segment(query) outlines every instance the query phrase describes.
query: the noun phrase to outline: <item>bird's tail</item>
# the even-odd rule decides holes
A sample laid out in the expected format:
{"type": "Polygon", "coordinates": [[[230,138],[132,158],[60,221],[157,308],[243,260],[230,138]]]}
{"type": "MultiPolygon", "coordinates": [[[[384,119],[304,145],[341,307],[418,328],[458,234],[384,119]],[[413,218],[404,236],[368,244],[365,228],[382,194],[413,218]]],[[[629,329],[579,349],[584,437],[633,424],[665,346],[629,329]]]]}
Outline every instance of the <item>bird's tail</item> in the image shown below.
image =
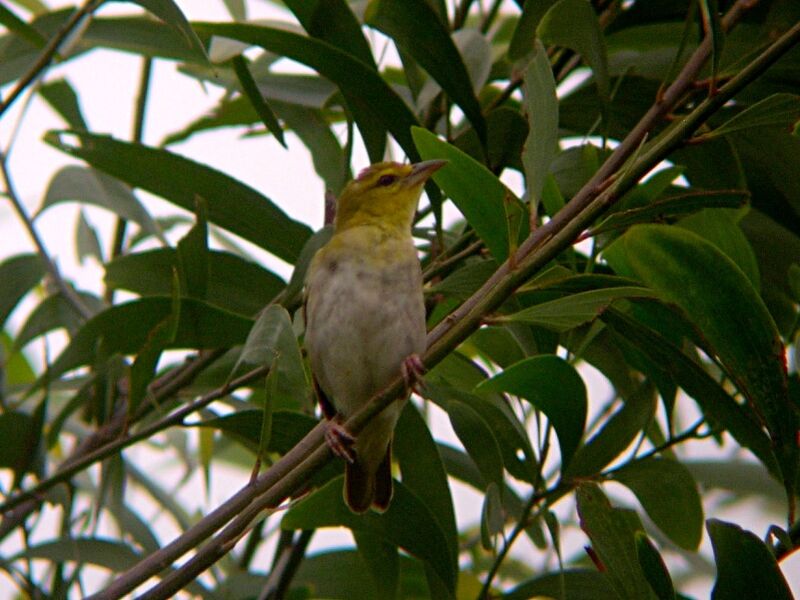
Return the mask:
{"type": "Polygon", "coordinates": [[[384,512],[389,506],[393,493],[393,488],[391,472],[391,443],[387,448],[384,457],[374,472],[370,470],[368,465],[357,458],[354,462],[346,464],[344,493],[345,502],[352,511],[358,513],[364,513],[371,507],[380,512],[384,512]]]}

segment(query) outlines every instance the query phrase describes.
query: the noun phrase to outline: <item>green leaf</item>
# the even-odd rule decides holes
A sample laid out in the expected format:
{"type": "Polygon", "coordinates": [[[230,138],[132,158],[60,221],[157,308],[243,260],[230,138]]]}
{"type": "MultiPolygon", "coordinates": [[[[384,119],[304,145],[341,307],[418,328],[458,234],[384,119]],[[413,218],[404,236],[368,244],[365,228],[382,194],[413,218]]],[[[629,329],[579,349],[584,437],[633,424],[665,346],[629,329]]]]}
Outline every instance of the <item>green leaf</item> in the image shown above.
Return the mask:
{"type": "Polygon", "coordinates": [[[40,451],[40,446],[42,439],[42,429],[41,414],[30,414],[8,410],[0,414],[0,439],[4,440],[0,447],[0,468],[6,468],[14,471],[14,487],[18,486],[24,474],[36,470],[36,463],[41,460],[40,451]]]}
{"type": "Polygon", "coordinates": [[[694,479],[688,470],[679,462],[663,458],[651,458],[643,460],[630,462],[618,470],[612,473],[612,477],[630,489],[635,495],[653,521],[672,541],[685,550],[696,551],[702,538],[703,512],[701,501],[694,479]]]}
{"type": "Polygon", "coordinates": [[[641,225],[632,229],[617,242],[637,276],[659,293],[663,300],[678,305],[701,332],[738,388],[765,422],[773,440],[787,489],[792,491],[797,476],[798,450],[795,439],[798,423],[797,412],[788,399],[786,367],[781,340],[775,324],[759,296],[740,269],[711,243],[688,231],[665,226],[641,225]]]}
{"type": "Polygon", "coordinates": [[[717,576],[711,596],[712,600],[732,600],[740,598],[769,598],[773,600],[791,600],[793,596],[772,552],[758,537],[734,524],[715,519],[709,519],[707,527],[713,548],[717,572],[717,576]]]}
{"type": "Polygon", "coordinates": [[[457,562],[458,550],[458,532],[452,498],[446,472],[435,442],[422,415],[413,403],[408,402],[403,410],[396,426],[392,445],[392,449],[399,463],[403,484],[419,498],[428,508],[436,519],[448,543],[453,561],[457,562]]]}
{"type": "Polygon", "coordinates": [[[208,60],[205,48],[199,39],[186,18],[178,6],[173,0],[125,0],[139,5],[175,29],[183,38],[186,44],[196,54],[198,61],[208,60]]]}
{"type": "Polygon", "coordinates": [[[537,29],[543,17],[551,7],[558,0],[541,0],[537,2],[525,2],[523,6],[523,10],[515,29],[508,50],[508,56],[511,61],[516,61],[521,59],[533,51],[537,40],[537,29]]]}
{"type": "Polygon", "coordinates": [[[369,513],[357,516],[347,508],[342,498],[343,479],[336,478],[288,510],[281,522],[282,529],[310,529],[341,526],[354,530],[364,529],[426,562],[453,594],[455,590],[457,565],[453,563],[445,536],[436,520],[425,505],[401,483],[396,482],[392,503],[384,514],[369,513]]]}
{"type": "Polygon", "coordinates": [[[365,22],[381,31],[394,40],[396,44],[417,61],[463,111],[485,146],[486,140],[486,124],[468,72],[461,55],[446,27],[438,17],[429,3],[424,0],[371,0],[365,14],[365,22]]]}
{"type": "Polygon", "coordinates": [[[579,445],[584,430],[587,412],[587,392],[582,379],[573,366],[559,357],[552,355],[542,355],[529,358],[516,363],[476,388],[476,394],[485,391],[498,391],[507,392],[526,399],[536,408],[544,413],[552,424],[558,437],[561,452],[562,472],[566,469],[579,445]]]}
{"type": "Polygon", "coordinates": [[[0,288],[0,330],[3,327],[10,314],[25,295],[44,277],[45,269],[43,262],[36,254],[20,254],[10,257],[0,264],[0,280],[2,284],[0,288]]]}
{"type": "Polygon", "coordinates": [[[703,140],[728,135],[740,131],[753,128],[778,127],[789,130],[800,118],[800,96],[786,93],[776,93],[749,106],[721,125],[710,132],[699,136],[703,140]]]}
{"type": "Polygon", "coordinates": [[[420,154],[424,160],[437,158],[448,160],[448,165],[434,174],[433,178],[436,182],[453,201],[487,246],[496,260],[501,263],[509,256],[509,248],[516,245],[516,231],[513,238],[509,237],[508,220],[519,220],[525,211],[520,202],[506,186],[485,167],[453,146],[441,140],[433,133],[423,128],[413,127],[412,134],[420,154]]]}
{"type": "Polygon", "coordinates": [[[78,538],[67,538],[45,542],[30,547],[14,556],[9,558],[9,562],[23,558],[48,560],[55,563],[60,563],[69,561],[100,566],[115,572],[122,572],[143,558],[128,544],[111,539],[101,538],[80,537],[78,538]]]}
{"type": "Polygon", "coordinates": [[[271,363],[279,372],[270,398],[274,408],[299,409],[306,405],[306,400],[310,392],[299,346],[292,327],[291,318],[284,307],[272,304],[266,307],[259,316],[248,335],[234,369],[235,374],[241,365],[258,366],[271,363]]]}
{"type": "Polygon", "coordinates": [[[4,5],[0,5],[0,23],[4,25],[7,29],[17,34],[36,47],[40,49],[44,47],[48,40],[36,29],[26,22],[21,19],[12,11],[4,5]]]}
{"type": "Polygon", "coordinates": [[[453,429],[466,450],[477,466],[487,484],[494,484],[499,489],[503,482],[503,461],[499,445],[491,428],[474,409],[462,402],[452,401],[447,406],[447,412],[453,429]]]}
{"type": "Polygon", "coordinates": [[[671,578],[662,558],[655,547],[646,535],[642,532],[636,532],[635,538],[637,552],[639,563],[646,578],[659,600],[674,600],[676,596],[673,584],[671,578]]]}
{"type": "Polygon", "coordinates": [[[294,262],[310,232],[308,227],[290,218],[267,198],[249,186],[221,172],[164,150],[118,140],[105,136],[79,132],[51,132],[47,137],[47,142],[68,154],[85,160],[97,168],[124,181],[134,187],[138,187],[160,196],[189,211],[194,211],[196,195],[202,197],[208,204],[208,220],[232,232],[289,262],[294,262]],[[74,144],[64,141],[62,136],[68,136],[74,144]]]}
{"type": "Polygon", "coordinates": [[[410,135],[410,127],[417,124],[416,118],[405,103],[373,68],[349,54],[323,41],[271,27],[239,24],[194,23],[195,30],[205,35],[217,35],[260,46],[267,50],[307,65],[338,85],[348,104],[367,144],[371,160],[376,163],[383,159],[383,144],[377,144],[388,129],[412,161],[419,159],[410,135]]]}
{"type": "Polygon", "coordinates": [[[481,538],[482,547],[486,550],[492,550],[494,546],[493,540],[496,535],[502,532],[504,525],[504,517],[502,508],[501,489],[495,482],[491,482],[487,488],[482,508],[480,524],[481,538]]]}
{"type": "Polygon", "coordinates": [[[82,208],[79,212],[76,225],[75,240],[75,246],[78,262],[82,265],[87,257],[94,257],[99,263],[103,263],[102,249],[101,249],[99,236],[95,227],[90,224],[86,218],[85,212],[82,208]]]}
{"type": "MultiPolygon", "coordinates": [[[[255,453],[258,451],[263,419],[263,410],[247,409],[220,417],[209,418],[197,423],[198,427],[217,429],[234,439],[240,442],[255,453]]],[[[272,427],[266,450],[283,455],[292,448],[317,424],[317,420],[312,417],[294,411],[276,410],[272,413],[272,427]]]]}
{"type": "Polygon", "coordinates": [[[628,447],[637,435],[652,421],[656,408],[656,395],[650,386],[643,385],[636,394],[627,400],[620,409],[611,416],[594,436],[578,449],[564,476],[570,477],[591,476],[598,473],[628,447]]]}
{"type": "Polygon", "coordinates": [[[91,204],[109,210],[120,217],[138,224],[143,230],[156,235],[164,241],[160,231],[149,214],[133,193],[129,187],[116,178],[91,168],[76,166],[67,166],[58,171],[51,180],[41,206],[37,212],[36,217],[58,203],[67,202],[77,202],[91,204]]]}
{"type": "Polygon", "coordinates": [[[377,596],[383,598],[397,598],[399,579],[399,554],[396,547],[388,543],[367,529],[353,531],[353,536],[356,542],[360,556],[366,565],[372,578],[374,587],[377,592],[377,596]]]}
{"type": "Polygon", "coordinates": [[[177,244],[177,267],[176,271],[179,277],[179,290],[171,285],[171,292],[180,296],[192,297],[201,300],[207,300],[207,290],[210,271],[208,257],[209,253],[208,238],[207,204],[203,198],[196,196],[194,210],[196,217],[196,222],[177,244]]]}
{"type": "MultiPolygon", "coordinates": [[[[114,306],[96,315],[85,324],[51,366],[47,374],[51,380],[70,370],[93,362],[98,351],[105,353],[134,354],[140,350],[146,342],[149,331],[166,318],[173,310],[172,299],[151,297],[137,300],[114,306]]],[[[211,306],[198,300],[185,298],[181,300],[180,319],[171,348],[223,348],[243,344],[252,325],[251,320],[211,306]]]]}
{"type": "Polygon", "coordinates": [[[572,294],[529,307],[511,315],[495,317],[496,322],[519,322],[542,326],[558,332],[568,331],[593,320],[597,318],[617,300],[629,298],[655,298],[654,292],[645,288],[630,286],[611,287],[572,294]]]}
{"type": "Polygon", "coordinates": [[[264,458],[270,445],[273,429],[273,417],[275,405],[278,398],[280,381],[279,374],[279,368],[280,354],[275,352],[269,372],[266,378],[264,400],[262,410],[261,428],[259,437],[258,452],[259,457],[264,458]]]}
{"type": "Polygon", "coordinates": [[[569,48],[579,53],[591,68],[602,100],[607,103],[610,96],[609,73],[606,45],[597,17],[590,3],[583,0],[561,0],[548,10],[537,27],[537,33],[543,43],[569,48]]]}
{"type": "Polygon", "coordinates": [[[603,315],[603,319],[610,327],[648,356],[657,364],[669,365],[671,374],[675,380],[698,404],[704,413],[724,427],[740,445],[750,450],[767,468],[773,475],[778,476],[779,471],[769,438],[762,430],[760,424],[753,419],[696,360],[688,356],[677,346],[667,338],[629,316],[612,309],[603,315]]]}
{"type": "Polygon", "coordinates": [[[570,600],[619,600],[619,597],[610,584],[605,573],[586,570],[569,569],[559,572],[540,575],[529,581],[525,581],[502,596],[502,600],[527,600],[540,597],[570,600]]]}
{"type": "Polygon", "coordinates": [[[12,346],[12,341],[9,335],[4,331],[0,330],[0,361],[3,366],[0,372],[0,394],[7,394],[10,387],[21,385],[25,385],[35,382],[36,376],[30,364],[25,355],[17,351],[12,346]]]}
{"type": "Polygon", "coordinates": [[[580,525],[591,541],[593,550],[602,564],[609,581],[620,598],[627,600],[645,600],[655,597],[639,564],[635,537],[637,532],[644,531],[641,522],[634,511],[612,507],[600,487],[592,483],[578,485],[576,492],[577,508],[580,519],[580,525]]]}
{"type": "Polygon", "coordinates": [[[633,225],[658,221],[663,221],[671,217],[681,217],[708,208],[740,208],[745,205],[751,194],[746,190],[700,190],[668,197],[637,208],[616,212],[612,214],[590,230],[587,236],[594,236],[617,229],[627,228],[633,225]]]}
{"type": "Polygon", "coordinates": [[[70,128],[88,130],[88,126],[83,116],[79,98],[74,90],[67,80],[63,79],[57,79],[43,84],[39,87],[38,92],[45,100],[66,122],[70,128]]]}
{"type": "MultiPolygon", "coordinates": [[[[269,303],[284,287],[284,282],[278,277],[257,264],[227,252],[210,250],[207,257],[208,269],[206,300],[210,303],[234,312],[249,316],[253,315],[269,303]]],[[[177,251],[171,247],[120,256],[106,264],[105,284],[114,289],[124,289],[143,296],[165,296],[171,293],[173,269],[177,268],[178,262],[177,251]]]]}
{"type": "Polygon", "coordinates": [[[551,163],[558,152],[559,122],[558,102],[554,77],[548,56],[543,46],[537,41],[534,54],[525,72],[523,80],[523,93],[525,101],[525,109],[528,118],[529,130],[522,156],[525,172],[528,196],[531,206],[538,206],[542,200],[542,193],[551,163]]]}
{"type": "Polygon", "coordinates": [[[313,234],[306,242],[295,264],[295,268],[283,293],[284,303],[287,305],[301,295],[305,282],[305,277],[309,266],[316,252],[328,242],[332,236],[333,230],[333,226],[326,226],[313,234]]]}
{"type": "Polygon", "coordinates": [[[287,148],[282,129],[275,114],[260,92],[255,82],[248,66],[248,61],[241,54],[232,59],[233,66],[243,92],[259,116],[262,122],[270,133],[272,133],[283,147],[287,148]]]}

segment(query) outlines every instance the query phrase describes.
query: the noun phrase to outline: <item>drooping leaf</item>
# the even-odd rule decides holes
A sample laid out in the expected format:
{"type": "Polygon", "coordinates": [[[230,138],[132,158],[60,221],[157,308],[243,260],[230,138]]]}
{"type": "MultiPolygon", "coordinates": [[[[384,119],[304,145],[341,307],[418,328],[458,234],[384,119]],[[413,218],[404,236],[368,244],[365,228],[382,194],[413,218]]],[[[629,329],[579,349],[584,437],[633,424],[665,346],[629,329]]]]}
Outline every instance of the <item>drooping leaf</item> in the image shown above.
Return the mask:
{"type": "Polygon", "coordinates": [[[543,46],[537,42],[533,56],[525,72],[523,88],[529,130],[522,156],[525,172],[529,201],[532,207],[540,205],[542,199],[542,192],[549,173],[549,168],[558,150],[559,117],[555,81],[548,56],[543,46]]]}
{"type": "Polygon", "coordinates": [[[618,242],[630,266],[643,281],[659,293],[663,300],[679,305],[702,333],[736,385],[764,421],[773,439],[779,462],[788,491],[794,488],[799,450],[794,439],[798,425],[797,409],[788,400],[786,367],[781,340],[775,325],[761,299],[741,270],[715,246],[692,233],[681,229],[655,225],[640,225],[630,230],[618,242]]]}
{"type": "Polygon", "coordinates": [[[77,202],[91,204],[111,211],[120,217],[138,224],[143,230],[163,238],[160,231],[149,214],[133,193],[129,187],[116,178],[91,168],[76,166],[67,166],[58,171],[51,180],[41,206],[37,212],[37,216],[57,204],[64,202],[77,202]]]}
{"type": "Polygon", "coordinates": [[[480,105],[475,95],[470,77],[463,60],[446,27],[437,17],[434,10],[426,0],[372,0],[368,6],[364,20],[390,37],[420,64],[462,110],[473,126],[482,142],[486,143],[486,126],[480,105]]]}
{"type": "Polygon", "coordinates": [[[462,402],[454,401],[447,406],[447,412],[454,430],[459,439],[479,469],[484,479],[489,485],[493,484],[499,489],[503,482],[503,461],[499,445],[492,430],[489,426],[474,409],[462,402]]]}
{"type": "Polygon", "coordinates": [[[342,526],[355,530],[365,529],[399,547],[428,564],[452,593],[455,589],[457,565],[453,563],[445,537],[438,523],[424,504],[401,483],[395,482],[394,496],[388,510],[382,515],[371,513],[356,515],[349,510],[342,499],[342,478],[337,478],[316,491],[288,511],[281,522],[281,527],[285,529],[310,529],[323,527],[342,526]]]}
{"type": "Polygon", "coordinates": [[[642,532],[635,532],[636,546],[639,563],[646,578],[659,600],[675,600],[676,597],[674,588],[671,578],[662,558],[655,547],[646,535],[642,532]]]}
{"type": "Polygon", "coordinates": [[[88,130],[88,127],[83,115],[79,99],[75,91],[68,81],[64,79],[59,79],[44,83],[39,88],[38,92],[50,105],[66,122],[70,128],[88,130]]]}
{"type": "Polygon", "coordinates": [[[702,538],[703,512],[701,501],[695,481],[689,471],[679,462],[663,458],[652,458],[644,460],[630,462],[612,474],[613,478],[629,488],[636,496],[650,517],[667,536],[680,547],[690,551],[696,551],[702,538]]]}
{"type": "Polygon", "coordinates": [[[587,401],[586,388],[581,377],[569,363],[554,355],[542,355],[525,359],[505,369],[499,374],[478,386],[475,392],[488,391],[503,391],[525,398],[548,417],[556,432],[561,450],[562,471],[567,468],[581,440],[585,425],[587,410],[587,401]]]}
{"type": "Polygon", "coordinates": [[[196,196],[202,197],[208,204],[208,217],[210,221],[250,241],[281,258],[290,262],[296,259],[304,242],[311,235],[308,227],[290,218],[267,198],[249,186],[219,171],[167,151],[98,135],[80,132],[48,134],[47,141],[54,147],[79,158],[135,187],[140,187],[190,211],[194,210],[196,196]]]}
{"type": "MultiPolygon", "coordinates": [[[[283,281],[271,272],[234,254],[210,249],[208,256],[208,274],[206,296],[208,302],[231,311],[250,316],[268,304],[284,287],[283,281]]],[[[170,295],[173,269],[177,268],[177,251],[171,248],[162,248],[121,256],[106,264],[105,284],[112,288],[128,290],[143,296],[161,296],[170,295]]]]}
{"type": "Polygon", "coordinates": [[[410,135],[410,127],[416,124],[416,119],[406,104],[372,68],[351,55],[324,41],[303,36],[273,27],[238,24],[214,23],[194,23],[195,29],[202,34],[228,37],[245,43],[258,45],[267,50],[300,62],[312,68],[338,85],[353,113],[360,130],[367,143],[370,157],[374,163],[383,159],[383,145],[381,141],[387,130],[392,134],[413,162],[419,159],[410,135]]]}
{"type": "Polygon", "coordinates": [[[0,307],[0,330],[10,314],[25,295],[44,277],[45,269],[43,262],[36,254],[21,254],[10,257],[0,264],[0,307]]]}
{"type": "Polygon", "coordinates": [[[436,182],[453,201],[488,247],[497,261],[501,262],[508,257],[510,248],[516,245],[518,231],[513,231],[513,237],[509,236],[508,224],[509,220],[519,220],[525,212],[521,204],[507,187],[485,167],[453,146],[439,139],[436,135],[425,129],[413,127],[412,135],[422,158],[426,160],[437,158],[448,160],[448,165],[435,173],[433,177],[436,182]]]}
{"type": "Polygon", "coordinates": [[[537,28],[537,33],[543,43],[567,47],[579,53],[591,68],[601,97],[605,103],[609,100],[610,92],[608,61],[605,41],[596,15],[591,4],[583,0],[560,0],[548,10],[541,20],[537,28]]]}
{"type": "Polygon", "coordinates": [[[597,318],[617,300],[628,298],[654,298],[654,293],[646,288],[630,286],[621,286],[605,288],[572,294],[523,309],[517,313],[494,318],[499,322],[519,322],[542,326],[560,332],[567,331],[597,318]]]}
{"type": "Polygon", "coordinates": [[[270,133],[272,133],[282,146],[287,147],[284,138],[283,131],[274,112],[262,95],[257,86],[249,69],[247,59],[240,54],[232,59],[234,69],[243,92],[259,116],[262,122],[270,133]]]}
{"type": "Polygon", "coordinates": [[[732,600],[745,597],[760,597],[778,600],[791,600],[793,596],[772,552],[756,535],[734,524],[715,519],[709,519],[707,527],[713,548],[717,570],[717,576],[711,596],[712,600],[732,600]]]}
{"type": "Polygon", "coordinates": [[[654,598],[654,594],[642,571],[638,558],[635,540],[636,532],[644,531],[641,522],[634,511],[612,507],[605,495],[597,484],[587,483],[579,485],[576,492],[578,512],[581,527],[592,542],[592,547],[602,565],[609,582],[621,599],[629,600],[644,600],[654,598]]]}
{"type": "Polygon", "coordinates": [[[82,264],[86,258],[91,257],[95,258],[99,263],[103,263],[102,248],[101,250],[99,235],[96,229],[87,219],[84,210],[80,210],[77,219],[75,237],[75,246],[78,262],[82,264]]]}
{"type": "MultiPolygon", "coordinates": [[[[106,353],[132,354],[139,351],[146,341],[148,332],[172,312],[172,298],[149,297],[114,306],[96,315],[85,324],[50,367],[47,376],[52,379],[72,369],[93,362],[99,347],[106,353]]],[[[187,298],[181,300],[180,320],[176,330],[172,347],[181,348],[215,348],[235,346],[244,342],[252,324],[251,320],[211,306],[201,301],[187,298]]]]}
{"type": "Polygon", "coordinates": [[[181,10],[173,0],[125,0],[139,5],[175,29],[182,37],[187,45],[198,58],[198,60],[208,60],[204,47],[181,10]]]}

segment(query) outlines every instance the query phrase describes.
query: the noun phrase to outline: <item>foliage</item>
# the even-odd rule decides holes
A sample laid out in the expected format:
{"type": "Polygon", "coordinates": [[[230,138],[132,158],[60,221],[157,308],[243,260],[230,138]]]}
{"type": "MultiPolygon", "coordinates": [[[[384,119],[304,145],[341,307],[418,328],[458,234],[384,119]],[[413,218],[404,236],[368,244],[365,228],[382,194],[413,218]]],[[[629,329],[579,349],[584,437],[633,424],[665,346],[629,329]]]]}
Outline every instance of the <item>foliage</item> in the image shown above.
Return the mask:
{"type": "MultiPolygon", "coordinates": [[[[67,201],[112,212],[117,227],[98,231],[81,209],[73,245],[81,257],[93,257],[105,269],[104,294],[89,294],[52,260],[15,188],[9,159],[16,137],[2,141],[3,196],[34,243],[34,252],[3,257],[0,266],[0,464],[3,474],[0,568],[22,595],[59,598],[98,591],[97,598],[116,598],[149,581],[148,599],[184,592],[206,598],[449,598],[678,598],[697,577],[714,571],[713,598],[792,597],[779,565],[798,545],[800,383],[795,362],[800,296],[800,7],[794,0],[560,0],[516,2],[460,0],[285,0],[281,23],[249,20],[245,0],[225,0],[230,20],[190,23],[173,0],[137,0],[129,15],[108,14],[102,0],[58,10],[39,0],[13,0],[0,7],[0,118],[25,120],[25,97],[42,99],[65,123],[42,141],[75,161],[52,176],[38,213],[67,201]],[[386,514],[351,515],[341,500],[341,468],[324,446],[302,348],[301,285],[309,260],[330,234],[295,220],[259,190],[174,150],[175,143],[229,127],[286,147],[291,135],[309,149],[317,175],[335,195],[357,167],[353,149],[362,144],[373,163],[398,152],[412,160],[446,158],[450,164],[435,175],[415,228],[425,277],[430,332],[422,397],[407,405],[396,432],[396,495],[386,514]],[[141,56],[143,68],[130,140],[91,130],[80,104],[86,92],[70,83],[69,61],[88,52],[110,49],[141,56]],[[153,64],[176,63],[182,76],[225,90],[212,113],[188,116],[158,147],[141,143],[153,64]],[[189,474],[199,466],[208,482],[222,465],[235,466],[243,488],[201,518],[174,501],[173,482],[140,465],[128,448],[176,458],[189,474]],[[769,524],[705,520],[705,516],[767,500],[769,524]],[[320,549],[312,544],[316,529],[347,527],[356,546],[320,549]],[[136,487],[178,532],[168,537],[155,529],[136,487]],[[265,253],[294,266],[288,282],[258,260],[265,253]],[[32,349],[61,335],[68,342],[40,364],[32,349]],[[173,205],[170,217],[153,218],[143,192],[173,205]],[[279,67],[284,57],[308,68],[300,74],[279,67]],[[478,506],[467,517],[456,510],[461,498],[478,506]],[[269,468],[246,483],[252,465],[269,468]],[[58,525],[34,518],[58,513],[58,525]]],[[[397,380],[347,424],[355,431],[403,391],[397,380]]]]}

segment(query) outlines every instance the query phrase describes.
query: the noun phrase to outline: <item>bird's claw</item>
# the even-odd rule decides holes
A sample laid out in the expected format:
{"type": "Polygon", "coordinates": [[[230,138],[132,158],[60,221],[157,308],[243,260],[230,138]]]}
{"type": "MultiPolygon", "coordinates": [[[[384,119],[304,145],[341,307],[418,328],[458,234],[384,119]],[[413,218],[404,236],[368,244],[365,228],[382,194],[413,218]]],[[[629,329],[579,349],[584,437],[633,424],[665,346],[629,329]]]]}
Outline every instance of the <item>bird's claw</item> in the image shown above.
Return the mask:
{"type": "Polygon", "coordinates": [[[424,384],[423,377],[426,371],[425,367],[419,355],[412,354],[405,358],[401,365],[401,373],[407,389],[419,394],[424,384]]]}
{"type": "Polygon", "coordinates": [[[333,419],[328,421],[325,433],[325,440],[328,446],[334,455],[342,458],[351,464],[355,462],[356,454],[353,446],[356,438],[337,420],[333,419]]]}

